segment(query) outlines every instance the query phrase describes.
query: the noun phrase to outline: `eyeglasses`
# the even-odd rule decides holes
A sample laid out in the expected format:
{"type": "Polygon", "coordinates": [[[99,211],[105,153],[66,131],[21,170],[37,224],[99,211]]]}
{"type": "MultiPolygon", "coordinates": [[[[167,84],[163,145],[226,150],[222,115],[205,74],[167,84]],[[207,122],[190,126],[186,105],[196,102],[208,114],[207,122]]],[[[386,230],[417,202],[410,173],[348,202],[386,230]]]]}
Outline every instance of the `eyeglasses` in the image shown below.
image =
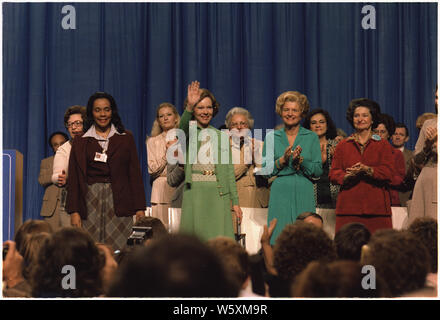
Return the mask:
{"type": "Polygon", "coordinates": [[[75,127],[79,127],[83,125],[83,121],[78,121],[80,120],[72,122],[66,124],[66,127],[69,128],[75,126],[75,127]]]}

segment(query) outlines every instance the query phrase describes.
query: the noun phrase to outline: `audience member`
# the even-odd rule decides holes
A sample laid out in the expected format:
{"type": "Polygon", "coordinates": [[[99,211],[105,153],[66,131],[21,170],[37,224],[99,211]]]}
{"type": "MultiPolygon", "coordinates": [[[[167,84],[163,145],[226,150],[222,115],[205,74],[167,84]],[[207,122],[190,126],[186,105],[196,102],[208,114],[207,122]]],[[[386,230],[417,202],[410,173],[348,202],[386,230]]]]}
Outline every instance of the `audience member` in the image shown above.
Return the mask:
{"type": "Polygon", "coordinates": [[[374,267],[377,276],[386,279],[391,296],[396,297],[406,294],[424,287],[427,275],[429,271],[429,255],[428,251],[421,241],[412,234],[406,231],[399,231],[392,229],[380,230],[373,234],[368,244],[363,247],[361,261],[361,265],[370,265],[374,267]]]}
{"type": "Polygon", "coordinates": [[[148,247],[138,247],[119,268],[114,281],[108,293],[108,297],[237,297],[238,291],[236,287],[231,284],[221,261],[214,252],[198,239],[192,236],[175,234],[153,242],[148,247]]]}
{"type": "Polygon", "coordinates": [[[8,250],[2,265],[3,283],[3,288],[2,292],[4,297],[31,297],[31,289],[28,282],[23,275],[23,258],[16,248],[16,243],[13,241],[6,241],[2,246],[8,250]]]}
{"type": "Polygon", "coordinates": [[[385,283],[381,278],[375,277],[375,288],[363,287],[363,280],[366,275],[362,271],[362,267],[359,262],[351,261],[337,261],[328,263],[320,261],[313,261],[298,275],[292,286],[291,291],[292,297],[315,298],[371,298],[388,297],[388,292],[385,283]]]}
{"type": "Polygon", "coordinates": [[[278,238],[274,247],[274,266],[277,272],[277,279],[269,284],[271,296],[284,297],[290,296],[290,286],[300,272],[305,269],[310,262],[315,260],[332,261],[336,259],[336,252],[332,241],[326,233],[321,229],[309,223],[304,223],[298,222],[294,224],[286,226],[278,238]]]}
{"type": "Polygon", "coordinates": [[[437,220],[431,218],[426,217],[426,218],[416,218],[408,228],[408,231],[417,237],[426,247],[430,255],[430,272],[436,274],[438,269],[438,227],[437,220]]]}
{"type": "Polygon", "coordinates": [[[253,293],[250,269],[250,263],[248,254],[242,246],[234,240],[226,237],[218,237],[213,239],[208,240],[207,244],[218,256],[224,265],[225,270],[231,281],[237,288],[239,291],[239,297],[252,297],[259,296],[253,293]]]}
{"type": "Polygon", "coordinates": [[[103,281],[101,277],[102,270],[105,265],[105,261],[98,248],[88,233],[80,228],[70,227],[65,227],[54,233],[46,243],[41,247],[35,267],[32,270],[30,281],[32,289],[32,296],[39,298],[72,297],[97,297],[103,293],[103,281]]]}
{"type": "Polygon", "coordinates": [[[27,236],[33,234],[41,233],[45,232],[51,234],[53,231],[52,227],[47,221],[41,220],[26,220],[17,230],[14,239],[16,246],[17,251],[23,256],[24,254],[24,243],[27,236]]]}
{"type": "Polygon", "coordinates": [[[338,257],[338,259],[343,260],[351,260],[359,262],[361,257],[362,247],[367,244],[371,236],[370,232],[363,224],[359,223],[350,223],[341,227],[335,236],[334,241],[335,246],[338,257]]]}
{"type": "Polygon", "coordinates": [[[313,212],[304,212],[298,216],[296,221],[302,221],[304,222],[313,224],[319,228],[323,229],[323,222],[324,224],[323,218],[322,216],[313,212]]]}

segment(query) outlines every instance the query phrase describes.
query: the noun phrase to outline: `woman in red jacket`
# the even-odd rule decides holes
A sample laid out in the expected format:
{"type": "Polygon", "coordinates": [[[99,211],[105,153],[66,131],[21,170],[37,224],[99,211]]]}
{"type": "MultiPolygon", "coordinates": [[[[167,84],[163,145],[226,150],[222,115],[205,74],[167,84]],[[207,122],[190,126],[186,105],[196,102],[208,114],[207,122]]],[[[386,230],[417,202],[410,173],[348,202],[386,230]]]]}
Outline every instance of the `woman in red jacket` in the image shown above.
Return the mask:
{"type": "Polygon", "coordinates": [[[111,245],[115,249],[121,249],[125,246],[127,238],[130,234],[134,215],[138,218],[144,216],[144,212],[146,203],[141,171],[134,139],[132,133],[125,129],[119,116],[116,103],[112,96],[103,92],[97,92],[90,97],[87,106],[87,121],[85,127],[86,133],[80,137],[76,137],[73,141],[69,164],[69,175],[67,183],[67,193],[66,210],[71,216],[71,224],[78,227],[82,227],[91,234],[94,241],[111,245]]]}
{"type": "Polygon", "coordinates": [[[372,234],[376,229],[392,228],[390,197],[386,186],[393,179],[393,167],[394,159],[388,142],[373,133],[373,129],[377,126],[380,107],[376,102],[365,98],[359,98],[351,101],[345,117],[355,129],[355,133],[339,143],[336,148],[329,176],[331,182],[341,186],[336,205],[336,232],[345,224],[356,222],[364,224],[372,234]]]}

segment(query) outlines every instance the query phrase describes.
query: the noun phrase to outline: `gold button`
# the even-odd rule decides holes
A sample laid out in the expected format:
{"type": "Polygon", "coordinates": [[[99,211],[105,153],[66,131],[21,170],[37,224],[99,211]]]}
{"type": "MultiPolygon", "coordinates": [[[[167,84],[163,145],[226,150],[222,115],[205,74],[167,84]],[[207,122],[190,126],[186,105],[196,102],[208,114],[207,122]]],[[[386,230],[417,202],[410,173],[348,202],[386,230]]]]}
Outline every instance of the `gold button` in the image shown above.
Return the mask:
{"type": "Polygon", "coordinates": [[[220,192],[220,196],[224,195],[222,194],[224,193],[220,192]]]}

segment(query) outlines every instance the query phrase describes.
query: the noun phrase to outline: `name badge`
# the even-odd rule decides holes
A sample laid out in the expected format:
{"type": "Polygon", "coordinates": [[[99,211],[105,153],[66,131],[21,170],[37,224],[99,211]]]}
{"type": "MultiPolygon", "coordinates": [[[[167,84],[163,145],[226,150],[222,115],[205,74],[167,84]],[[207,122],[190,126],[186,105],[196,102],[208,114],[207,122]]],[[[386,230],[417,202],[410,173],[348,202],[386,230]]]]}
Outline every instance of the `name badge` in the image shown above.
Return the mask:
{"type": "Polygon", "coordinates": [[[107,161],[107,155],[105,153],[101,153],[97,152],[96,151],[94,161],[96,161],[106,163],[107,161]]]}

